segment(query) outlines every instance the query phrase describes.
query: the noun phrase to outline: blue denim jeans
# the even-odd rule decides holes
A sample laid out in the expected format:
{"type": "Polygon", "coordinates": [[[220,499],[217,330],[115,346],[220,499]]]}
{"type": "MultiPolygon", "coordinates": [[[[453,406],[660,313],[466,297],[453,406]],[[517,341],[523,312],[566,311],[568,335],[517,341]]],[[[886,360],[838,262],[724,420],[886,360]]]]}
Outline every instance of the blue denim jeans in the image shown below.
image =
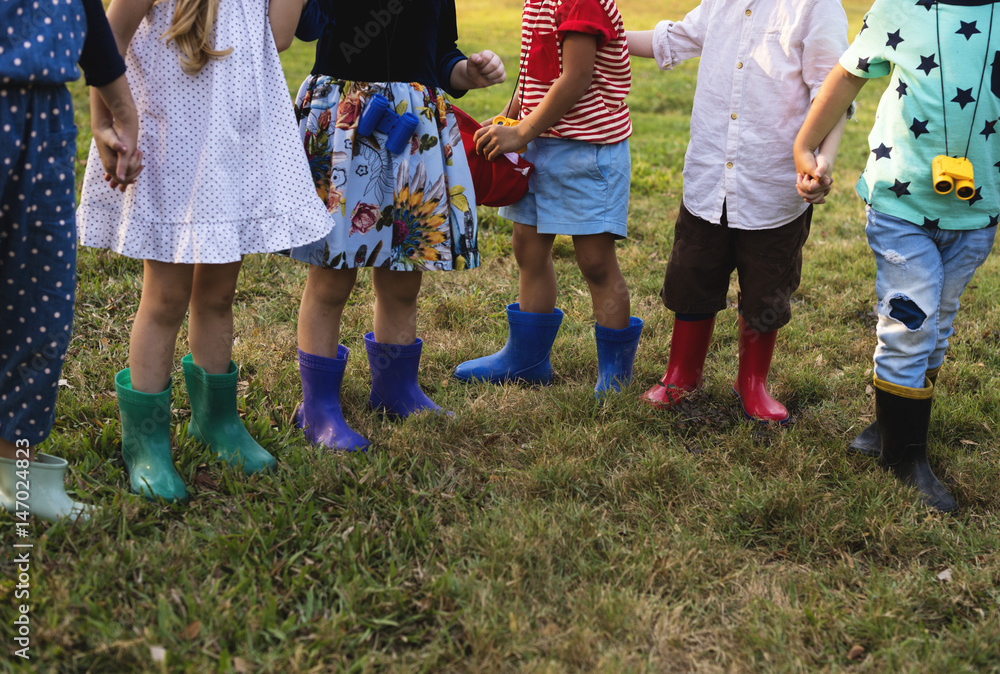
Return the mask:
{"type": "MultiPolygon", "coordinates": [[[[877,379],[908,388],[925,388],[925,371],[941,366],[951,337],[961,294],[992,249],[996,227],[964,231],[928,228],[880,212],[868,207],[866,233],[877,264],[876,290],[878,298],[877,346],[874,357],[874,371],[877,379]]],[[[956,201],[956,208],[963,205],[956,201]]]]}

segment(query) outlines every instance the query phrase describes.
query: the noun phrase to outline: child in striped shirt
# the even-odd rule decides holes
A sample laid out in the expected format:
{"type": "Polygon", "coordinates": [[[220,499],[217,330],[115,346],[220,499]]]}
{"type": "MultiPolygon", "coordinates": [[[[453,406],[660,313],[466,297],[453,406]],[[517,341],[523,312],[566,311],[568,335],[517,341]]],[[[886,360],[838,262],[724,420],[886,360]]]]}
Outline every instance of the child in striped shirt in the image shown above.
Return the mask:
{"type": "Polygon", "coordinates": [[[500,352],[460,364],[454,374],[459,379],[500,383],[517,380],[535,384],[551,383],[550,352],[562,320],[562,312],[556,308],[557,282],[551,252],[556,234],[572,235],[578,264],[589,287],[593,305],[598,357],[598,378],[595,390],[599,396],[631,381],[634,358],[643,322],[630,315],[630,295],[615,254],[615,241],[626,237],[631,168],[628,141],[632,128],[625,99],[630,87],[629,53],[623,22],[614,0],[524,0],[518,91],[501,115],[519,120],[517,126],[487,126],[476,133],[477,151],[492,160],[527,145],[526,158],[536,166],[527,194],[517,203],[500,209],[500,215],[513,221],[513,247],[519,270],[519,302],[508,305],[509,338],[500,352]]]}

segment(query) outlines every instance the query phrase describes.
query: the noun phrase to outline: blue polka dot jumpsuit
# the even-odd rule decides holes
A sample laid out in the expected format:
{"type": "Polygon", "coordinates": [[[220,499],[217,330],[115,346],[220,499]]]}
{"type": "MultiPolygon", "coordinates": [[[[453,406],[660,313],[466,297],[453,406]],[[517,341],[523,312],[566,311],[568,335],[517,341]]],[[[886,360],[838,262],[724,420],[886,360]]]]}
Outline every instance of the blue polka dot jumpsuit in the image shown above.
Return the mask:
{"type": "Polygon", "coordinates": [[[46,438],[52,428],[59,377],[71,333],[75,292],[76,232],[74,213],[75,129],[71,99],[65,83],[79,77],[78,60],[87,73],[89,84],[103,85],[124,73],[124,64],[118,55],[99,0],[0,0],[0,438],[12,443],[25,439],[33,446],[46,438]],[[88,34],[88,18],[97,29],[88,34]]]}

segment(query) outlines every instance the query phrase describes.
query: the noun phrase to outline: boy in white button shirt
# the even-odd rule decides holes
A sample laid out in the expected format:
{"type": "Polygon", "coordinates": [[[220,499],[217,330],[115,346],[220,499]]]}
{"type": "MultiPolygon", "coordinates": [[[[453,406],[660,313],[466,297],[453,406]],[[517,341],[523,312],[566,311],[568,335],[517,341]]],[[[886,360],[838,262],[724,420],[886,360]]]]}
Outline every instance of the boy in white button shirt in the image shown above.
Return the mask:
{"type": "Polygon", "coordinates": [[[699,386],[717,312],[725,308],[730,276],[737,269],[740,286],[739,313],[739,367],[734,389],[746,419],[785,425],[790,419],[787,409],[767,393],[766,385],[778,329],[790,321],[790,297],[800,283],[803,246],[809,234],[812,204],[822,203],[832,184],[830,176],[843,130],[843,119],[818,148],[816,176],[797,191],[793,143],[815,93],[847,47],[847,20],[840,2],[833,0],[705,0],[681,21],[662,21],[651,31],[627,31],[631,55],[654,58],[661,69],[669,69],[688,58],[701,57],[690,125],[691,139],[685,156],[683,197],[661,295],[664,305],[676,314],[666,375],[642,397],[659,409],[670,408],[699,386]]]}

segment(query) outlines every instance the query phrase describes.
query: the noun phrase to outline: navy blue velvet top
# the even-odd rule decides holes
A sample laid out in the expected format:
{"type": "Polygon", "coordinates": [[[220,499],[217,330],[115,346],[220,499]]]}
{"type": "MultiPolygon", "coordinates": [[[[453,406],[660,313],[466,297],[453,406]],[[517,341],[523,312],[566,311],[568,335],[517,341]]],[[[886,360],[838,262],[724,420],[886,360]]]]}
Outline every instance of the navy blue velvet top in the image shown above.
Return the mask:
{"type": "Polygon", "coordinates": [[[467,57],[457,48],[457,26],[454,0],[358,0],[352,3],[333,0],[310,0],[303,12],[296,34],[299,39],[307,41],[318,40],[315,64],[311,72],[341,79],[368,82],[414,82],[443,89],[456,98],[462,96],[465,90],[452,90],[449,84],[451,71],[457,63],[467,57]]]}
{"type": "Polygon", "coordinates": [[[113,81],[126,72],[125,62],[119,53],[100,0],[0,0],[0,83],[0,87],[62,84],[79,78],[78,62],[85,74],[88,85],[102,86],[113,81]]]}

